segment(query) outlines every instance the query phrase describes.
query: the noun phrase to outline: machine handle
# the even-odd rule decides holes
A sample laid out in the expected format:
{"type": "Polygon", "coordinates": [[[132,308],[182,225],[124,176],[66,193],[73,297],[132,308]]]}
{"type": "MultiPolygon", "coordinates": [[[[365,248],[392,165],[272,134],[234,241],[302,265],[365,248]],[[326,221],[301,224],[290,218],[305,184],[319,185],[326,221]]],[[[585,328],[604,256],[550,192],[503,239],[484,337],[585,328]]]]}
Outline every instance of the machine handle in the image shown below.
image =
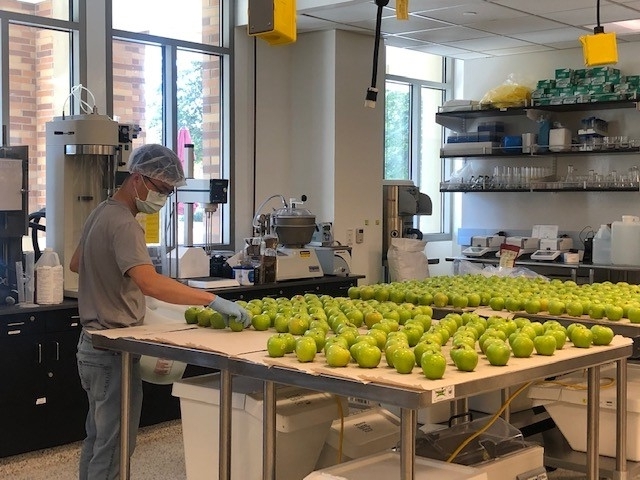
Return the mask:
{"type": "Polygon", "coordinates": [[[38,348],[37,355],[38,353],[38,358],[37,363],[40,364],[42,363],[42,344],[40,343],[38,343],[37,350],[38,348]]]}
{"type": "Polygon", "coordinates": [[[409,228],[404,232],[408,235],[415,235],[418,240],[423,240],[423,233],[418,229],[413,228],[409,228]]]}
{"type": "Polygon", "coordinates": [[[60,360],[60,348],[59,341],[58,343],[57,341],[53,343],[55,343],[56,351],[56,355],[55,360],[58,361],[60,360]]]}

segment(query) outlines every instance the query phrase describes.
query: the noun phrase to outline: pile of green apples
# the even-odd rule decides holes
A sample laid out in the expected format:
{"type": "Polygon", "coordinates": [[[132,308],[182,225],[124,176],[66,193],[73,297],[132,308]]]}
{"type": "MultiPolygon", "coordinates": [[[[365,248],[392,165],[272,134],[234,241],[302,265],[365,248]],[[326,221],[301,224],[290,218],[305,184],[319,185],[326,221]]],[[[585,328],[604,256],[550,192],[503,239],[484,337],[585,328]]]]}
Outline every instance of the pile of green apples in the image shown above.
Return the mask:
{"type": "MultiPolygon", "coordinates": [[[[401,374],[411,374],[416,367],[428,379],[441,379],[449,367],[464,371],[473,371],[481,360],[495,366],[506,366],[511,357],[528,357],[532,355],[552,355],[569,341],[576,347],[587,348],[593,345],[608,345],[615,334],[609,327],[598,325],[589,328],[576,322],[565,328],[556,319],[537,323],[526,318],[506,319],[498,315],[485,318],[473,312],[449,313],[439,321],[432,321],[432,306],[388,300],[355,298],[355,291],[351,290],[348,297],[308,294],[276,299],[268,297],[237,302],[251,313],[253,329],[275,332],[268,338],[266,348],[270,357],[295,356],[299,362],[305,363],[323,360],[328,367],[339,368],[352,364],[362,368],[376,368],[383,364],[401,374]]],[[[189,307],[185,312],[186,321],[205,327],[225,328],[222,317],[201,307],[189,307]]]]}
{"type": "Polygon", "coordinates": [[[524,311],[528,313],[554,316],[567,315],[573,317],[588,316],[592,319],[605,319],[618,321],[624,318],[633,323],[640,323],[640,286],[622,282],[615,283],[607,282],[579,285],[570,280],[564,281],[557,279],[549,280],[542,277],[532,278],[519,277],[515,278],[471,274],[458,276],[438,276],[419,281],[413,281],[352,287],[349,291],[350,298],[389,300],[399,303],[406,302],[422,305],[432,305],[440,308],[447,307],[460,308],[486,306],[496,311],[506,310],[512,312],[524,311]]]}

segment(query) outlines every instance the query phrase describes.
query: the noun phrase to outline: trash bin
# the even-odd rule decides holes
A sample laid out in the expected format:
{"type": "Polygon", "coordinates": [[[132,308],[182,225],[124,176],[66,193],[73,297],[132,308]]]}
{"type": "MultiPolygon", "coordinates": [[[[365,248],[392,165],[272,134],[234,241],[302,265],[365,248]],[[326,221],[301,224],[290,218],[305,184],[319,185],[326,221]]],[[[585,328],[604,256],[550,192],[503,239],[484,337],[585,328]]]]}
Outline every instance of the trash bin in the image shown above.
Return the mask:
{"type": "Polygon", "coordinates": [[[342,440],[342,452],[340,456],[340,439],[341,423],[339,419],[334,421],[332,425],[319,458],[315,466],[316,470],[328,467],[337,464],[340,457],[340,463],[367,456],[387,450],[388,451],[397,446],[400,439],[400,419],[387,410],[377,407],[347,416],[344,420],[342,440]]]}
{"type": "MultiPolygon", "coordinates": [[[[290,386],[276,387],[276,479],[281,480],[300,480],[313,470],[333,421],[340,416],[336,398],[328,393],[312,391],[290,386]]],[[[219,395],[220,375],[216,373],[184,379],[173,383],[173,395],[180,399],[187,480],[209,480],[218,478],[219,460],[218,456],[219,434],[219,395]]],[[[242,377],[233,377],[232,410],[231,479],[236,480],[258,480],[262,478],[263,382],[242,377]]],[[[347,400],[341,399],[343,412],[348,412],[347,400]]]]}

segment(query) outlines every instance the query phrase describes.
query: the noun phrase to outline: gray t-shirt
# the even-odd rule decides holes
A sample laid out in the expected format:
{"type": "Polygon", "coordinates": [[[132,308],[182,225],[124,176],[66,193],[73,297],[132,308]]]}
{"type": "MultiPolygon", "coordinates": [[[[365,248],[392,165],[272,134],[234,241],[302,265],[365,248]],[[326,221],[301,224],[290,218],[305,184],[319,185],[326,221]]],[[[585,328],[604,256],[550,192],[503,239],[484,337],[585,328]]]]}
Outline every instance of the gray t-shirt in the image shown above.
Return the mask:
{"type": "Polygon", "coordinates": [[[127,206],[112,199],[106,199],[88,217],[82,231],[80,242],[82,252],[79,268],[78,304],[81,323],[85,328],[92,330],[124,327],[142,324],[145,312],[145,297],[133,280],[125,274],[132,267],[144,264],[152,265],[145,241],[144,231],[127,206]]]}

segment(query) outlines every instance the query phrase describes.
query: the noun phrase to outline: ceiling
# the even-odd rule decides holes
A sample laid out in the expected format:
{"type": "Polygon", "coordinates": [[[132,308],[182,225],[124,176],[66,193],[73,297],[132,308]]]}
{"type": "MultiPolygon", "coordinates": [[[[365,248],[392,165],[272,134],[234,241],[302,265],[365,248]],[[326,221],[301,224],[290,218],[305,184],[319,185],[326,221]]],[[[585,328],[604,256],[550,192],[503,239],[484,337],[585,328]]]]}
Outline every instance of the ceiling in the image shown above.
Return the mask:
{"type": "MultiPolygon", "coordinates": [[[[596,0],[408,0],[409,20],[397,20],[396,15],[396,0],[389,0],[388,6],[383,7],[382,32],[386,45],[411,49],[461,59],[472,59],[557,50],[580,47],[579,36],[593,34],[593,28],[596,24],[596,0]]],[[[298,0],[297,28],[299,32],[305,32],[337,28],[365,32],[375,32],[377,4],[370,0],[298,0]]],[[[640,41],[640,0],[600,0],[600,24],[605,26],[605,33],[616,31],[618,43],[640,41]],[[634,32],[604,24],[638,19],[638,30],[634,32]]]]}

